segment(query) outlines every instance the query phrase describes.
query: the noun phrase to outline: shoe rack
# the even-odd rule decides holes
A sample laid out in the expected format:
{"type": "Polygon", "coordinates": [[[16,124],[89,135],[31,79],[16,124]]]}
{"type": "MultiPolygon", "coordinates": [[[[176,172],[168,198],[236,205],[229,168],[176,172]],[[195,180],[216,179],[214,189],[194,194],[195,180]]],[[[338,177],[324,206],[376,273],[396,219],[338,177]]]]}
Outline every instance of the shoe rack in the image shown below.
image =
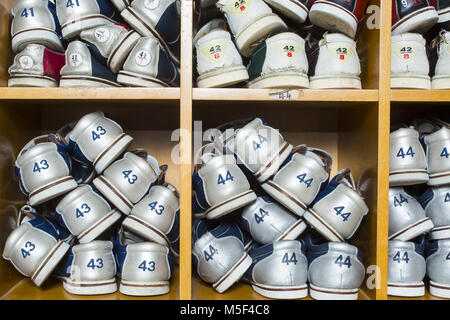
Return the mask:
{"type": "MultiPolygon", "coordinates": [[[[371,0],[369,5],[379,6],[379,28],[369,29],[364,27],[357,45],[362,67],[362,90],[282,90],[234,88],[226,89],[195,89],[192,76],[195,63],[192,59],[193,17],[193,1],[181,0],[181,88],[107,88],[7,88],[8,70],[13,58],[9,33],[10,9],[16,0],[2,0],[0,6],[0,148],[11,149],[16,156],[23,145],[33,137],[57,129],[67,122],[77,119],[86,113],[101,109],[120,123],[124,130],[136,138],[132,146],[145,148],[160,161],[169,164],[167,180],[174,184],[181,192],[180,263],[171,282],[171,292],[166,295],[141,299],[171,299],[196,300],[211,299],[260,300],[264,299],[245,284],[238,284],[224,294],[218,294],[197,277],[191,265],[191,194],[192,154],[196,150],[193,121],[202,121],[203,131],[234,119],[260,115],[283,134],[292,145],[305,144],[327,150],[334,158],[332,174],[343,168],[350,168],[355,179],[359,180],[370,209],[354,243],[365,253],[365,266],[378,265],[375,287],[370,286],[373,273],[369,274],[360,291],[359,300],[387,300],[388,195],[389,179],[389,140],[391,113],[394,121],[406,121],[437,109],[449,108],[450,91],[390,90],[390,54],[391,0],[371,0]],[[171,156],[179,148],[180,163],[173,163],[171,156]],[[172,136],[172,132],[178,128],[181,134],[172,136]]],[[[0,299],[138,299],[117,293],[103,296],[76,296],[68,294],[58,282],[51,280],[41,288],[35,287],[30,280],[22,277],[11,265],[0,259],[0,299]]],[[[0,252],[10,231],[15,206],[20,206],[23,200],[13,179],[12,159],[0,157],[0,252]]],[[[428,294],[422,299],[435,299],[428,294]]]]}

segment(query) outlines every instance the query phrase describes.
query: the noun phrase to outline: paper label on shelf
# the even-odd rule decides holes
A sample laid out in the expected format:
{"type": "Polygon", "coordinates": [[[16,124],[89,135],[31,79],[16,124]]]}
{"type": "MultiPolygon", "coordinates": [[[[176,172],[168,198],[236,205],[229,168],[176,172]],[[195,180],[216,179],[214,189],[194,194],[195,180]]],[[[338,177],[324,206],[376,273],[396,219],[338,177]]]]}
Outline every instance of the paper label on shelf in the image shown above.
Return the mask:
{"type": "Polygon", "coordinates": [[[298,54],[299,50],[299,46],[292,42],[290,42],[292,43],[286,42],[280,45],[280,43],[271,44],[270,47],[272,49],[279,53],[281,56],[289,58],[295,58],[298,54]]]}
{"type": "Polygon", "coordinates": [[[226,12],[228,12],[234,14],[247,14],[249,6],[250,6],[251,0],[234,0],[236,1],[231,1],[226,8],[226,12]]]}
{"type": "Polygon", "coordinates": [[[222,61],[224,56],[226,53],[228,46],[228,42],[226,41],[220,41],[222,42],[218,42],[210,43],[200,48],[200,52],[209,59],[214,62],[218,62],[222,61]]]}
{"type": "Polygon", "coordinates": [[[418,54],[420,49],[418,46],[412,45],[394,45],[393,44],[392,49],[394,53],[398,58],[407,62],[414,60],[417,55],[418,54]]]}
{"type": "Polygon", "coordinates": [[[336,57],[337,60],[342,63],[346,63],[354,53],[354,51],[353,47],[339,44],[328,44],[326,47],[329,52],[336,57]]]}
{"type": "Polygon", "coordinates": [[[271,90],[269,94],[269,98],[273,100],[288,100],[286,101],[293,100],[298,100],[300,95],[301,90],[284,89],[281,89],[277,90],[271,90]]]}

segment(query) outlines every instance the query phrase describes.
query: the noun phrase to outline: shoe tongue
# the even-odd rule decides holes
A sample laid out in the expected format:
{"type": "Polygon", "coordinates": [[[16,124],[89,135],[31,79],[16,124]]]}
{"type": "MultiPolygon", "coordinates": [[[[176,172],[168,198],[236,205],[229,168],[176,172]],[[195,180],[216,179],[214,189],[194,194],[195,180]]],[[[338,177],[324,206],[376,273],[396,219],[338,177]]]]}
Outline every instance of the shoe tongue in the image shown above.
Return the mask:
{"type": "Polygon", "coordinates": [[[336,175],[335,181],[338,183],[341,183],[355,190],[356,190],[356,186],[352,175],[350,171],[351,170],[347,168],[338,172],[336,175]]]}
{"type": "Polygon", "coordinates": [[[413,121],[413,127],[419,132],[419,136],[422,137],[423,135],[427,135],[432,133],[440,129],[440,127],[431,121],[427,120],[419,119],[413,121]]]}
{"type": "Polygon", "coordinates": [[[204,164],[206,164],[212,159],[215,157],[215,154],[211,153],[206,153],[201,156],[201,159],[204,164]]]}
{"type": "Polygon", "coordinates": [[[143,242],[147,241],[146,240],[126,230],[122,230],[121,237],[121,241],[123,245],[127,245],[135,243],[143,242]]]}
{"type": "Polygon", "coordinates": [[[320,157],[315,153],[308,150],[307,152],[306,150],[305,156],[306,156],[313,159],[318,162],[321,166],[325,166],[325,164],[322,159],[321,157],[320,157]]]}

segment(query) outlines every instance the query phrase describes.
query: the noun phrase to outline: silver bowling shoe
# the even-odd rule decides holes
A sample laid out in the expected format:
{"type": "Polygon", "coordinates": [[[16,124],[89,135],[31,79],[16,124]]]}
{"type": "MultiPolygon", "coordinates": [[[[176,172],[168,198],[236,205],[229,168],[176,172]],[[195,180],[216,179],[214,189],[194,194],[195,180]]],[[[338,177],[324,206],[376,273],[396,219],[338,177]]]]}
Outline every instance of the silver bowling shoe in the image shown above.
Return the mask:
{"type": "Polygon", "coordinates": [[[425,215],[425,211],[417,200],[406,192],[402,187],[389,188],[389,240],[397,239],[398,240],[407,241],[430,231],[434,226],[432,220],[425,215]]]}
{"type": "Polygon", "coordinates": [[[333,178],[328,186],[319,194],[311,208],[307,210],[303,217],[310,225],[318,231],[330,241],[339,241],[343,242],[352,237],[359,227],[363,218],[367,215],[369,210],[365,201],[358,191],[351,173],[349,169],[343,169],[333,178]]]}
{"type": "Polygon", "coordinates": [[[413,242],[406,242],[398,240],[389,240],[388,259],[388,295],[404,297],[419,297],[425,295],[425,286],[423,281],[426,271],[426,264],[424,256],[424,246],[413,242]]]}
{"type": "Polygon", "coordinates": [[[430,294],[438,297],[450,299],[450,239],[442,239],[444,240],[432,241],[429,242],[427,248],[427,256],[426,260],[427,268],[427,275],[430,280],[429,287],[430,294]]]}
{"type": "Polygon", "coordinates": [[[88,114],[82,117],[73,128],[65,137],[69,144],[71,156],[80,162],[93,165],[97,173],[102,173],[132,142],[133,138],[123,132],[122,128],[119,124],[105,116],[101,111],[88,114]]]}
{"type": "Polygon", "coordinates": [[[77,183],[71,175],[71,163],[64,145],[59,141],[57,136],[50,134],[37,137],[26,144],[19,154],[15,163],[15,171],[18,178],[21,191],[28,197],[29,204],[33,206],[41,204],[47,201],[72,190],[77,187],[77,183]]]}
{"type": "Polygon", "coordinates": [[[144,197],[152,186],[160,182],[164,178],[165,170],[160,168],[156,159],[147,155],[140,156],[130,152],[126,152],[123,157],[117,160],[106,169],[101,176],[97,177],[93,182],[97,189],[123,213],[128,215],[133,208],[134,205],[144,197]]]}
{"type": "Polygon", "coordinates": [[[327,186],[333,161],[330,155],[321,149],[309,148],[305,145],[301,145],[294,148],[288,158],[283,164],[277,173],[260,186],[276,200],[298,216],[303,216],[308,207],[322,190],[327,186]]]}
{"type": "Polygon", "coordinates": [[[419,199],[419,201],[424,209],[427,217],[431,218],[434,226],[429,234],[429,238],[432,240],[446,239],[450,238],[450,186],[446,185],[447,186],[432,187],[425,192],[419,199]]]}
{"type": "Polygon", "coordinates": [[[240,280],[252,263],[252,259],[244,249],[244,237],[242,232],[236,224],[232,223],[223,223],[215,227],[211,225],[205,220],[198,220],[194,226],[193,231],[193,239],[194,243],[192,252],[197,272],[201,279],[207,283],[210,283],[217,292],[222,293],[228,289],[236,282],[240,280]]]}
{"type": "Polygon", "coordinates": [[[300,299],[308,296],[308,286],[307,282],[308,274],[308,263],[305,252],[304,242],[295,240],[285,240],[250,249],[249,253],[253,261],[251,266],[246,273],[245,278],[251,285],[254,291],[266,297],[276,299],[300,299]]]}
{"type": "Polygon", "coordinates": [[[433,186],[438,186],[450,183],[450,128],[443,126],[442,128],[430,134],[425,135],[423,139],[426,147],[426,152],[428,167],[429,178],[428,185],[433,186]]]}

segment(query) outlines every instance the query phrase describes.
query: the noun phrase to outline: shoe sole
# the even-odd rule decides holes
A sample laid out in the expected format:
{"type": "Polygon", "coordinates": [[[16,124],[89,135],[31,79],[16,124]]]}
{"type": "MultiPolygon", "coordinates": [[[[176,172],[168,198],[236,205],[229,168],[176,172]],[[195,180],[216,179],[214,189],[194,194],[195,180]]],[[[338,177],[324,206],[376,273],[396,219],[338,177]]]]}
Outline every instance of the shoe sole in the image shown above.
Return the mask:
{"type": "Polygon", "coordinates": [[[269,0],[264,1],[274,8],[287,17],[300,24],[304,23],[308,16],[308,9],[304,4],[297,0],[275,0],[277,1],[269,0]]]}
{"type": "Polygon", "coordinates": [[[115,160],[124,152],[134,139],[130,136],[124,133],[122,133],[100,154],[97,157],[93,162],[94,169],[99,175],[115,160]]]}
{"type": "Polygon", "coordinates": [[[111,226],[117,221],[121,218],[121,214],[116,210],[114,209],[106,216],[92,226],[87,230],[76,237],[80,243],[86,243],[90,242],[95,239],[111,226]]]}
{"type": "Polygon", "coordinates": [[[162,295],[168,293],[170,290],[170,286],[169,281],[162,281],[146,284],[121,280],[119,288],[119,291],[123,294],[131,296],[149,296],[162,295]]]}
{"type": "Polygon", "coordinates": [[[429,6],[420,10],[418,10],[412,13],[396,23],[392,27],[392,35],[396,35],[405,33],[409,32],[424,33],[430,29],[435,25],[439,18],[438,14],[433,6],[429,6]]]}
{"type": "Polygon", "coordinates": [[[35,206],[43,203],[51,199],[55,198],[76,188],[78,185],[72,176],[66,176],[65,177],[58,179],[47,184],[34,191],[29,194],[29,198],[30,206],[35,206]]]}
{"type": "Polygon", "coordinates": [[[241,54],[246,57],[250,57],[254,49],[265,39],[269,37],[273,34],[279,33],[287,30],[287,26],[277,15],[272,13],[261,17],[257,20],[247,26],[237,35],[235,37],[236,46],[241,54]]]}
{"type": "Polygon", "coordinates": [[[352,38],[354,38],[357,30],[358,24],[358,20],[356,16],[351,12],[344,8],[332,2],[320,0],[321,1],[315,1],[309,12],[309,18],[312,24],[316,25],[330,31],[338,32],[343,33],[352,38]]]}
{"type": "Polygon", "coordinates": [[[160,80],[151,76],[134,73],[123,70],[118,73],[117,81],[123,85],[133,87],[167,87],[169,85],[160,80]]]}
{"type": "Polygon", "coordinates": [[[79,35],[81,31],[108,24],[113,23],[113,24],[117,23],[103,15],[97,14],[89,15],[78,17],[76,19],[69,21],[61,26],[62,35],[64,39],[69,40],[79,35]]]}
{"type": "Polygon", "coordinates": [[[178,66],[180,65],[180,61],[176,56],[170,49],[166,42],[161,36],[154,28],[151,24],[147,23],[145,18],[138,12],[131,7],[127,7],[126,9],[121,12],[121,15],[133,28],[135,30],[140,34],[145,37],[153,36],[157,38],[166,51],[173,62],[178,66]]]}
{"type": "Polygon", "coordinates": [[[34,29],[26,30],[16,33],[12,38],[12,46],[13,52],[17,53],[21,51],[29,44],[42,44],[47,48],[51,50],[60,52],[64,52],[60,39],[57,33],[53,30],[45,28],[36,28],[34,29]]]}
{"type": "Polygon", "coordinates": [[[434,296],[443,298],[450,299],[450,286],[447,284],[443,284],[432,281],[430,281],[429,288],[430,294],[434,296]]]}
{"type": "Polygon", "coordinates": [[[437,186],[441,185],[448,184],[450,183],[450,171],[446,171],[448,172],[443,172],[429,175],[429,180],[427,183],[427,185],[432,186],[437,186]]]}
{"type": "Polygon", "coordinates": [[[316,286],[310,283],[310,290],[309,290],[311,298],[318,300],[357,300],[358,298],[359,288],[351,289],[340,289],[324,288],[316,286]]]}
{"type": "Polygon", "coordinates": [[[280,147],[280,148],[277,154],[264,166],[258,171],[254,173],[254,176],[259,183],[263,183],[277,172],[282,163],[288,158],[293,148],[293,146],[286,142],[280,147]]]}
{"type": "Polygon", "coordinates": [[[95,77],[85,75],[87,76],[67,75],[69,76],[62,76],[60,80],[60,87],[121,87],[121,85],[115,82],[106,79],[95,77]]]}
{"type": "Polygon", "coordinates": [[[32,276],[31,279],[39,288],[42,284],[51,274],[58,264],[63,258],[68,250],[70,249],[70,245],[65,242],[60,241],[53,249],[44,259],[32,276]]]}
{"type": "Polygon", "coordinates": [[[252,287],[254,291],[263,296],[274,299],[301,299],[307,297],[308,293],[308,285],[306,284],[299,286],[271,286],[252,282],[252,287]]]}
{"type": "Polygon", "coordinates": [[[429,182],[429,176],[427,170],[411,170],[411,171],[389,172],[389,184],[391,187],[396,186],[403,186],[420,184],[429,182]]]}
{"type": "Polygon", "coordinates": [[[107,281],[85,282],[76,283],[78,282],[71,282],[70,280],[66,280],[62,283],[65,290],[72,294],[79,295],[98,295],[109,294],[113,293],[117,291],[117,286],[116,279],[114,278],[107,281]]]}
{"type": "Polygon", "coordinates": [[[213,287],[217,292],[222,293],[232,286],[236,282],[240,280],[240,279],[251,265],[252,263],[252,258],[246,253],[245,253],[238,262],[221,278],[213,284],[213,287]]]}
{"type": "Polygon", "coordinates": [[[450,89],[450,74],[445,74],[447,75],[443,75],[435,76],[432,78],[431,87],[434,90],[450,89]]]}
{"type": "Polygon", "coordinates": [[[431,230],[432,230],[434,226],[432,220],[429,218],[425,218],[401,230],[396,233],[388,238],[388,240],[395,240],[408,241],[422,234],[427,233],[431,230]]]}
{"type": "Polygon", "coordinates": [[[278,238],[274,241],[291,240],[295,240],[306,230],[307,226],[305,222],[301,219],[299,219],[278,238]]]}
{"type": "Polygon", "coordinates": [[[261,76],[249,82],[248,87],[254,89],[274,88],[272,89],[280,88],[309,88],[309,79],[307,75],[303,73],[299,72],[276,72],[261,76]]]}
{"type": "Polygon", "coordinates": [[[254,191],[250,190],[238,195],[219,204],[208,209],[205,213],[207,219],[217,219],[222,217],[229,213],[230,213],[251,203],[255,201],[257,197],[254,191]]]}
{"type": "Polygon", "coordinates": [[[443,227],[439,227],[433,228],[429,234],[429,239],[432,240],[449,239],[450,237],[450,226],[445,226],[443,227]]]}
{"type": "Polygon", "coordinates": [[[404,283],[396,283],[388,282],[388,291],[387,291],[389,296],[410,297],[420,297],[425,295],[425,286],[424,284],[421,280],[420,282],[404,283]]]}
{"type": "Polygon", "coordinates": [[[261,186],[266,192],[281,204],[298,216],[302,217],[307,209],[307,205],[297,199],[278,185],[272,181],[268,181],[261,185],[261,186]]]}
{"type": "Polygon", "coordinates": [[[414,74],[400,75],[395,75],[391,74],[391,89],[424,89],[428,90],[431,89],[431,81],[429,76],[423,75],[414,74]]]}
{"type": "Polygon", "coordinates": [[[311,209],[308,209],[303,216],[303,219],[314,228],[330,241],[341,242],[345,242],[345,239],[335,230],[311,209]]]}
{"type": "Polygon", "coordinates": [[[164,233],[154,226],[138,217],[129,214],[123,222],[123,226],[127,229],[148,240],[154,241],[162,245],[166,246],[170,246],[170,241],[164,233]]]}
{"type": "Polygon", "coordinates": [[[361,81],[358,76],[354,76],[341,74],[342,75],[328,75],[316,76],[310,77],[310,88],[313,89],[362,89],[361,81]]]}
{"type": "Polygon", "coordinates": [[[95,186],[107,199],[113,203],[113,205],[123,213],[127,215],[132,211],[133,205],[120,191],[115,188],[107,178],[103,176],[100,176],[93,180],[93,183],[95,186]]]}
{"type": "Polygon", "coordinates": [[[225,87],[245,81],[249,79],[249,76],[247,70],[244,66],[238,66],[240,67],[223,68],[209,72],[203,74],[197,78],[197,86],[200,88],[214,88],[225,87]]]}
{"type": "Polygon", "coordinates": [[[128,32],[124,38],[117,44],[113,48],[109,57],[108,56],[107,65],[112,71],[117,74],[123,65],[129,54],[136,44],[141,37],[137,32],[132,30],[128,32]]]}
{"type": "Polygon", "coordinates": [[[12,75],[8,80],[8,87],[58,87],[59,85],[58,81],[57,80],[50,77],[43,76],[29,75],[12,75]]]}

